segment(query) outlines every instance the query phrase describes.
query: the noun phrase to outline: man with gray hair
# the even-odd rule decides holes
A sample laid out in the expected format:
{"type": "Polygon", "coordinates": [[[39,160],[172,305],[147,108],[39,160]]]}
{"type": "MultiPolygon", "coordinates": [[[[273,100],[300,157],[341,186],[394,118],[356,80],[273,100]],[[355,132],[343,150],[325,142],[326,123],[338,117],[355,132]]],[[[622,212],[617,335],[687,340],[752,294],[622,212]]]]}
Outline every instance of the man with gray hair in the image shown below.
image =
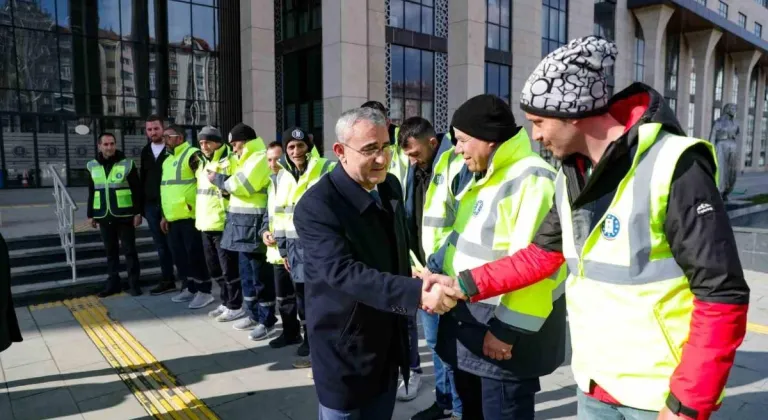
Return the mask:
{"type": "Polygon", "coordinates": [[[332,148],[341,163],[306,192],[295,208],[294,223],[304,249],[306,307],[313,373],[319,400],[320,420],[346,419],[389,420],[393,414],[399,371],[407,383],[410,372],[407,316],[414,316],[420,307],[441,314],[453,307],[461,294],[457,289],[440,285],[429,287],[419,279],[411,277],[402,189],[395,176],[388,173],[391,157],[391,148],[385,120],[381,113],[372,109],[360,108],[345,112],[336,124],[337,141],[332,148]]]}

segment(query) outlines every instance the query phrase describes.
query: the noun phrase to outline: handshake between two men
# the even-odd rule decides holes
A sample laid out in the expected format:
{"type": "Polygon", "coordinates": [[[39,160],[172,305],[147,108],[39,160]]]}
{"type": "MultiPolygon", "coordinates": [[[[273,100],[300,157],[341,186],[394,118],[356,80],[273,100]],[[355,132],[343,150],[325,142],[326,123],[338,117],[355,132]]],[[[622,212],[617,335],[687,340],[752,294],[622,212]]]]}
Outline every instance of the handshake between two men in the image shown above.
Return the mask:
{"type": "Polygon", "coordinates": [[[413,272],[415,277],[421,279],[423,283],[422,289],[421,306],[423,310],[431,314],[435,313],[441,315],[447,312],[457,305],[458,300],[467,300],[468,298],[461,289],[457,280],[447,276],[433,273],[426,269],[418,270],[414,268],[413,272]]]}

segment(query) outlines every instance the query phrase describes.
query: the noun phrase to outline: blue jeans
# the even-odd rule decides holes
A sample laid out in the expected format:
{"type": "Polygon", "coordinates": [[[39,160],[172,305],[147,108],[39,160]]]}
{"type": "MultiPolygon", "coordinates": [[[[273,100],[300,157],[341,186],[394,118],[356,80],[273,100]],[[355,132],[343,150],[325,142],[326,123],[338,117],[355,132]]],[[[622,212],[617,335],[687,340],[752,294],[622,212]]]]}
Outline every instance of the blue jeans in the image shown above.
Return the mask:
{"type": "Polygon", "coordinates": [[[617,406],[605,403],[584,394],[581,390],[577,390],[577,399],[578,403],[577,416],[577,420],[656,420],[658,416],[658,412],[637,409],[624,406],[617,406]]]}
{"type": "Polygon", "coordinates": [[[439,315],[435,314],[429,314],[423,311],[419,311],[422,321],[426,341],[432,352],[435,380],[435,386],[436,402],[441,409],[446,410],[452,410],[454,416],[458,417],[462,417],[462,403],[458,395],[455,382],[453,369],[442,361],[434,350],[437,341],[437,337],[439,320],[439,315]]]}
{"type": "Polygon", "coordinates": [[[161,214],[160,204],[147,204],[145,207],[145,217],[157,251],[161,269],[163,282],[175,283],[172,254],[169,247],[167,238],[160,228],[161,214]]]}
{"type": "Polygon", "coordinates": [[[463,415],[468,419],[519,420],[535,420],[535,394],[541,389],[539,378],[535,378],[516,380],[499,380],[477,376],[471,373],[458,369],[455,373],[456,385],[463,404],[463,415]]]}
{"type": "Polygon", "coordinates": [[[239,265],[244,305],[248,316],[254,321],[258,322],[267,327],[271,327],[275,325],[277,321],[275,313],[276,299],[273,266],[267,262],[264,254],[239,252],[239,265]]]}
{"type": "Polygon", "coordinates": [[[319,404],[319,420],[391,420],[394,411],[396,395],[396,388],[393,388],[392,390],[375,398],[366,405],[358,409],[346,411],[331,409],[319,404]]]}

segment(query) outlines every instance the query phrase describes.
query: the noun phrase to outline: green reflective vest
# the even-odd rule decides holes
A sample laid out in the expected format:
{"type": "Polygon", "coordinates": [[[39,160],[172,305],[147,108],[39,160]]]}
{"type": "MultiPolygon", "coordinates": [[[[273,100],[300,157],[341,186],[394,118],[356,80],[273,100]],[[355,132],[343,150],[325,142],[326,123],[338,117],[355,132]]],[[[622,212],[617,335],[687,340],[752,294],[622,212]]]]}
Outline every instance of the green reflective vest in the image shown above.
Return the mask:
{"type": "MultiPolygon", "coordinates": [[[[275,234],[275,219],[274,221],[275,216],[277,181],[277,173],[270,176],[271,181],[268,188],[268,205],[269,227],[269,231],[275,234]]],[[[276,245],[267,247],[266,260],[271,264],[283,264],[283,260],[276,245]]]]}
{"type": "Polygon", "coordinates": [[[261,218],[267,211],[267,188],[269,183],[271,171],[268,165],[266,154],[266,148],[262,139],[258,137],[245,143],[243,153],[237,160],[237,166],[233,174],[226,180],[224,187],[231,194],[227,213],[257,216],[260,222],[261,218]]]}
{"type": "MultiPolygon", "coordinates": [[[[453,229],[447,239],[443,271],[451,277],[464,270],[471,269],[512,254],[530,244],[539,226],[553,205],[555,170],[532,150],[526,131],[522,128],[516,136],[500,145],[493,155],[485,176],[479,180],[474,179],[457,196],[459,204],[453,229]]],[[[495,318],[518,329],[533,332],[539,331],[552,311],[554,302],[563,295],[566,271],[564,266],[551,277],[522,289],[484,300],[478,304],[495,305],[495,318]]]]}
{"type": "Polygon", "coordinates": [[[293,221],[293,212],[295,207],[304,193],[334,167],[335,163],[319,156],[316,148],[312,148],[305,172],[299,177],[298,181],[285,169],[281,169],[277,176],[277,187],[275,201],[274,236],[283,238],[294,239],[298,238],[293,221]]]}
{"type": "Polygon", "coordinates": [[[226,210],[229,198],[222,194],[221,190],[211,183],[208,179],[208,171],[219,173],[229,176],[234,168],[236,164],[235,156],[227,144],[214,151],[214,153],[210,160],[206,159],[205,165],[199,165],[196,175],[197,180],[196,213],[195,222],[196,228],[202,232],[218,232],[223,231],[225,223],[226,210]]]}
{"type": "Polygon", "coordinates": [[[392,150],[392,158],[389,170],[388,172],[394,175],[400,183],[403,191],[404,199],[406,196],[406,190],[407,174],[409,166],[409,159],[400,146],[397,140],[399,133],[401,127],[397,126],[394,131],[394,142],[391,146],[392,150]]]}
{"type": "Polygon", "coordinates": [[[97,160],[92,160],[88,162],[86,167],[90,174],[94,184],[93,209],[92,215],[94,219],[101,219],[110,215],[116,217],[130,217],[134,215],[133,206],[133,200],[127,179],[128,175],[133,168],[134,162],[129,159],[123,159],[113,165],[109,174],[106,174],[104,166],[100,164],[97,160]]]}
{"type": "Polygon", "coordinates": [[[566,178],[561,169],[556,180],[556,203],[562,230],[563,253],[570,271],[567,281],[567,306],[573,355],[571,365],[577,385],[586,393],[592,380],[623,405],[645,410],[658,411],[662,409],[669,394],[670,378],[681,359],[683,345],[687,341],[693,307],[693,297],[686,276],[674,259],[664,229],[668,200],[674,171],[683,152],[696,145],[706,145],[716,162],[714,147],[707,141],[674,135],[661,131],[661,124],[650,123],[639,126],[639,144],[629,171],[619,184],[612,201],[601,219],[596,224],[589,209],[571,209],[566,178]]]}
{"type": "Polygon", "coordinates": [[[160,193],[163,215],[168,222],[186,219],[195,219],[196,187],[197,180],[194,172],[190,166],[190,158],[199,150],[185,142],[175,148],[171,154],[163,163],[160,193]]]}
{"type": "Polygon", "coordinates": [[[422,220],[421,243],[424,254],[427,258],[438,250],[450,234],[455,221],[456,199],[451,188],[452,181],[460,172],[465,164],[463,158],[455,153],[455,148],[452,146],[440,155],[434,167],[432,176],[425,196],[422,220]]]}

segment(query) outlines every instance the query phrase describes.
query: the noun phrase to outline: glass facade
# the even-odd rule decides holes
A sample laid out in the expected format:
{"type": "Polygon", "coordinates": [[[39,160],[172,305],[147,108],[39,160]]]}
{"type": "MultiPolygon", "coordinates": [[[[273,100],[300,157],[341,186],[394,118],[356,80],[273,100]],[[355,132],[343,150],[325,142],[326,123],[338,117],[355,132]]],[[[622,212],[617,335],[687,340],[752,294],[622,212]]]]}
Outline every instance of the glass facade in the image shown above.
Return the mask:
{"type": "Polygon", "coordinates": [[[486,93],[495,95],[503,99],[508,104],[510,104],[510,73],[511,69],[509,66],[486,62],[485,65],[485,91],[486,93]]]}
{"type": "Polygon", "coordinates": [[[391,45],[391,90],[390,117],[393,123],[398,124],[410,117],[419,116],[434,122],[434,52],[406,47],[398,45],[391,45]]]}
{"type": "Polygon", "coordinates": [[[642,82],[644,78],[644,61],[645,45],[643,33],[639,23],[635,19],[635,45],[634,68],[634,81],[642,82]]]}
{"type": "Polygon", "coordinates": [[[390,12],[389,26],[399,28],[431,35],[434,35],[434,0],[390,0],[389,8],[390,12]]]}
{"type": "Polygon", "coordinates": [[[568,4],[567,0],[543,0],[542,17],[542,44],[541,48],[543,57],[561,46],[566,44],[567,40],[567,22],[568,4]]]}
{"type": "Polygon", "coordinates": [[[487,0],[487,22],[486,26],[487,30],[486,47],[506,52],[510,52],[510,26],[511,22],[510,5],[510,0],[487,0]]]}
{"type": "Polygon", "coordinates": [[[81,185],[88,179],[84,164],[95,156],[96,135],[104,130],[116,133],[119,148],[129,157],[137,159],[146,140],[142,130],[144,117],[153,113],[166,116],[169,121],[187,127],[191,139],[201,126],[219,123],[219,17],[218,0],[0,0],[0,130],[2,187],[20,186],[25,178],[33,186],[51,185],[46,169],[52,163],[69,185],[81,185]],[[75,133],[74,127],[80,124],[90,126],[91,133],[84,136],[75,133]]]}

